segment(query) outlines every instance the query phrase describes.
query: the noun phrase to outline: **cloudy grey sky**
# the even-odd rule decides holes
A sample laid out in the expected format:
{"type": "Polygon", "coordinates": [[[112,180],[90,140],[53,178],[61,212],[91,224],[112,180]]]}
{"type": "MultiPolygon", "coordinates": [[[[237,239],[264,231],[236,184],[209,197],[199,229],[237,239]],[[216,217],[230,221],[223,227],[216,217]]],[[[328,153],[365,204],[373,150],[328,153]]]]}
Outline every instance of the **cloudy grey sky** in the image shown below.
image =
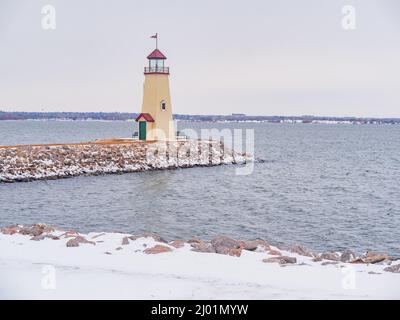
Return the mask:
{"type": "Polygon", "coordinates": [[[174,113],[189,114],[219,114],[242,113],[254,115],[318,115],[400,117],[400,0],[283,0],[279,1],[253,0],[196,0],[109,1],[89,0],[0,0],[0,110],[37,111],[106,111],[139,112],[141,107],[143,74],[147,54],[153,49],[154,43],[148,36],[159,32],[159,47],[168,58],[167,62],[171,69],[170,83],[174,113]],[[41,24],[41,8],[48,3],[56,8],[56,30],[43,30],[41,24]],[[353,5],[356,10],[356,30],[344,30],[342,26],[342,9],[343,5],[353,5]]]}

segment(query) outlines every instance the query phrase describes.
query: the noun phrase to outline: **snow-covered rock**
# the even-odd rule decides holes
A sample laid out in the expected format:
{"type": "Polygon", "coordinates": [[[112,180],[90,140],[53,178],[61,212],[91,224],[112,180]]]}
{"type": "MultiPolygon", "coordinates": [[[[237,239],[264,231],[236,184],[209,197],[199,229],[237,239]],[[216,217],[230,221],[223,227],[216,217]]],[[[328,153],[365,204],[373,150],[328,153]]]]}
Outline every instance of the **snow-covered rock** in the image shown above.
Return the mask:
{"type": "MultiPolygon", "coordinates": [[[[133,235],[129,234],[100,232],[85,234],[69,230],[62,230],[42,224],[28,226],[17,225],[2,228],[0,235],[0,299],[197,299],[400,299],[400,265],[394,261],[392,266],[387,265],[392,262],[375,264],[359,263],[355,264],[329,260],[314,262],[312,257],[280,249],[277,257],[278,248],[261,240],[254,251],[254,243],[246,248],[243,240],[239,241],[241,252],[240,257],[216,253],[211,243],[197,239],[185,241],[177,240],[167,243],[160,237],[154,234],[133,235]],[[211,251],[193,251],[193,246],[206,246],[211,251]],[[75,240],[79,246],[68,247],[67,242],[75,240]],[[44,236],[36,242],[31,237],[44,236]],[[129,239],[128,244],[121,245],[125,238],[129,239]]],[[[215,237],[221,240],[217,243],[235,249],[237,243],[235,239],[227,240],[222,237],[215,237]]],[[[304,248],[299,253],[308,250],[304,248]]]]}
{"type": "Polygon", "coordinates": [[[64,178],[81,175],[94,175],[112,173],[121,173],[174,168],[185,168],[197,166],[209,166],[225,164],[241,164],[252,160],[250,155],[236,152],[225,147],[223,143],[218,141],[187,140],[172,142],[139,142],[106,144],[94,143],[63,145],[22,146],[11,148],[0,148],[0,182],[31,181],[31,180],[64,178]]]}

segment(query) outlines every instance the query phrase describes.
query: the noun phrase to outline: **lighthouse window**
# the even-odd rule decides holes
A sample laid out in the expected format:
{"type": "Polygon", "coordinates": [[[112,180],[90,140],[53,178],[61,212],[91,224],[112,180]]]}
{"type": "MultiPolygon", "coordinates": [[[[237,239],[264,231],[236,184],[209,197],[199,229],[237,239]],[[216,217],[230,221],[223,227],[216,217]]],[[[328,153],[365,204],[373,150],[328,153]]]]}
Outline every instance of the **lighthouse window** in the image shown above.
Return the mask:
{"type": "Polygon", "coordinates": [[[150,67],[155,68],[160,68],[164,67],[164,61],[160,59],[153,59],[148,63],[150,63],[150,67]]]}
{"type": "Polygon", "coordinates": [[[167,102],[163,101],[161,103],[161,110],[164,111],[166,110],[166,103],[167,102]]]}

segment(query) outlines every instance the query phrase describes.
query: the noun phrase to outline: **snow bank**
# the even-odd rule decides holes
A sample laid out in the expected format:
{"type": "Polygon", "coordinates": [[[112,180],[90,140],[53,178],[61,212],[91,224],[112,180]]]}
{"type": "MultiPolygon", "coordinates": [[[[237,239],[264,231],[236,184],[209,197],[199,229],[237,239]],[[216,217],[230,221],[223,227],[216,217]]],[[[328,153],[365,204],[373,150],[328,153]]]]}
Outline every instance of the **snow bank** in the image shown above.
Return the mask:
{"type": "Polygon", "coordinates": [[[264,240],[240,241],[221,236],[216,237],[211,243],[193,239],[187,241],[177,240],[167,243],[159,236],[150,234],[139,236],[117,233],[90,233],[85,235],[56,229],[43,225],[36,225],[28,228],[20,226],[3,228],[0,234],[0,299],[105,299],[330,299],[400,299],[400,274],[384,271],[389,269],[398,270],[399,261],[393,261],[384,256],[373,255],[376,263],[364,263],[367,256],[355,257],[345,254],[353,263],[341,263],[342,253],[317,254],[309,252],[300,246],[295,246],[285,250],[269,245],[264,240]],[[364,259],[363,263],[356,263],[357,259],[364,259]]]}
{"type": "Polygon", "coordinates": [[[92,143],[64,145],[21,146],[12,148],[0,148],[0,182],[6,182],[27,181],[43,179],[54,179],[82,175],[94,175],[112,173],[121,173],[174,168],[184,168],[198,166],[208,166],[226,164],[244,163],[252,160],[249,155],[236,152],[225,147],[223,143],[215,141],[188,140],[184,141],[144,143],[139,141],[128,143],[112,144],[92,143]]]}

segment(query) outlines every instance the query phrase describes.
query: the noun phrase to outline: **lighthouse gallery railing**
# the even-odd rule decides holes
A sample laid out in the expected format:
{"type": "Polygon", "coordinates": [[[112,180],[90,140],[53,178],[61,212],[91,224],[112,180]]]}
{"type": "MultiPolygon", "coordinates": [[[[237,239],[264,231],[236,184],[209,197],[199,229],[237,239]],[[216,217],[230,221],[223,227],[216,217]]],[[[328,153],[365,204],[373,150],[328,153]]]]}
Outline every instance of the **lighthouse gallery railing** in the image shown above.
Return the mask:
{"type": "Polygon", "coordinates": [[[152,67],[145,67],[144,69],[144,73],[158,73],[169,74],[169,67],[161,67],[156,66],[152,67]]]}

